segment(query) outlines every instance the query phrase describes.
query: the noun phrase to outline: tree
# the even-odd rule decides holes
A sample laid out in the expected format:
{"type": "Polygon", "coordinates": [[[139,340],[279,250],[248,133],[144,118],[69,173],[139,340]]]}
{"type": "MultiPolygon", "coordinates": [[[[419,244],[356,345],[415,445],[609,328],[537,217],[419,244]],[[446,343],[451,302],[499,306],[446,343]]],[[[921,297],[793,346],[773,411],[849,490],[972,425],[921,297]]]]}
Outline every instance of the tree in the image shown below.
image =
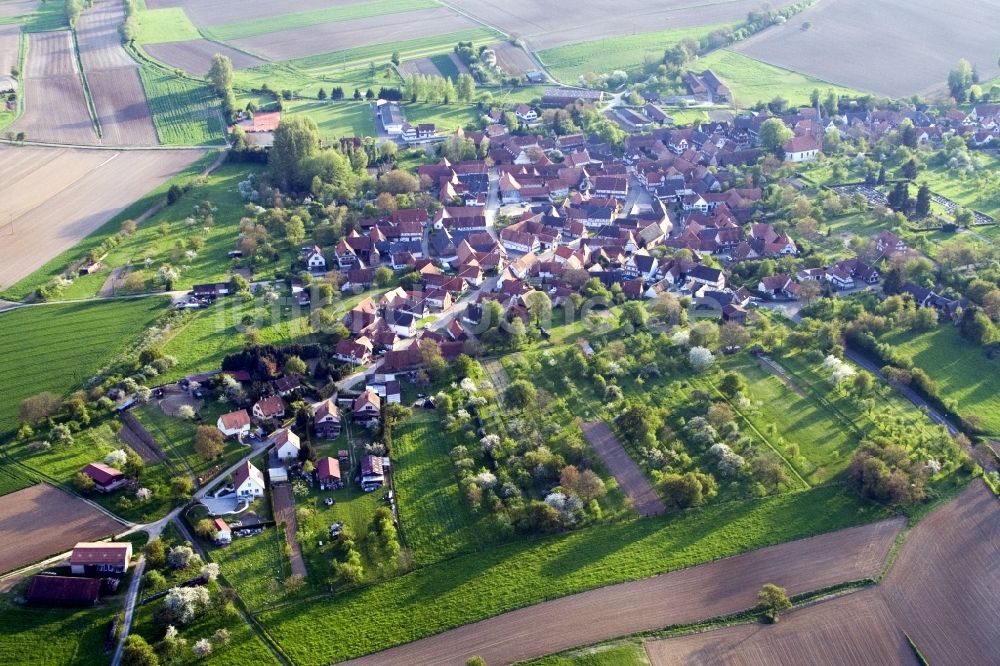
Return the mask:
{"type": "Polygon", "coordinates": [[[25,423],[34,424],[57,413],[61,405],[61,401],[59,397],[53,393],[49,392],[43,392],[34,396],[27,398],[21,402],[20,409],[20,420],[25,423]]]}
{"type": "Polygon", "coordinates": [[[380,192],[387,192],[394,195],[401,194],[407,194],[416,192],[421,188],[418,180],[414,175],[402,170],[394,169],[380,178],[378,182],[378,188],[380,192]]]}
{"type": "Polygon", "coordinates": [[[210,596],[207,588],[203,586],[195,586],[193,587],[176,587],[169,590],[162,603],[160,621],[166,623],[178,625],[185,625],[190,623],[210,606],[210,596]]]}
{"type": "Polygon", "coordinates": [[[537,396],[537,392],[534,386],[526,380],[522,379],[518,379],[510,383],[506,388],[504,394],[504,398],[508,405],[516,409],[521,409],[533,404],[537,396]]]}
{"type": "Polygon", "coordinates": [[[798,299],[805,305],[811,304],[818,300],[822,293],[822,287],[817,280],[806,280],[799,283],[798,299]]]}
{"type": "Polygon", "coordinates": [[[308,368],[305,362],[298,356],[293,355],[288,357],[284,365],[284,372],[287,374],[300,375],[304,375],[308,368]]]}
{"type": "Polygon", "coordinates": [[[393,274],[392,270],[384,266],[380,266],[375,272],[374,279],[375,285],[380,288],[387,288],[391,283],[393,278],[393,274]]]}
{"type": "Polygon", "coordinates": [[[76,473],[74,476],[73,481],[74,488],[80,493],[87,494],[91,493],[94,489],[96,484],[90,476],[81,471],[76,473]]]}
{"type": "Polygon", "coordinates": [[[931,207],[931,199],[929,187],[925,182],[919,186],[916,201],[915,212],[918,217],[925,217],[930,213],[931,207]]]}
{"type": "Polygon", "coordinates": [[[551,325],[552,306],[551,298],[545,292],[537,290],[533,290],[523,297],[524,302],[530,313],[532,322],[537,326],[547,326],[551,325]]]}
{"type": "Polygon", "coordinates": [[[957,101],[961,102],[965,101],[967,89],[973,84],[973,70],[971,64],[963,58],[957,62],[955,68],[949,72],[947,81],[950,93],[957,101]]]}
{"type": "Polygon", "coordinates": [[[196,556],[192,548],[186,545],[177,545],[170,549],[166,556],[166,561],[172,569],[182,570],[188,568],[196,556]]]}
{"type": "Polygon", "coordinates": [[[483,657],[479,656],[472,656],[467,659],[464,666],[487,666],[487,663],[483,657]]]}
{"type": "Polygon", "coordinates": [[[224,437],[220,431],[214,426],[201,425],[197,429],[195,435],[194,443],[195,449],[199,456],[206,460],[212,460],[220,456],[224,450],[224,437]]]}
{"type": "Polygon", "coordinates": [[[125,641],[121,661],[122,666],[159,666],[159,659],[153,649],[142,636],[133,633],[128,636],[125,641]]]}
{"type": "Polygon", "coordinates": [[[722,393],[731,398],[738,396],[746,390],[747,386],[745,381],[741,374],[733,372],[729,372],[724,375],[720,381],[719,388],[722,393]]]}
{"type": "Polygon", "coordinates": [[[689,351],[689,360],[692,366],[698,371],[703,371],[713,364],[715,360],[714,356],[706,347],[696,346],[689,351]]]}
{"type": "Polygon", "coordinates": [[[194,528],[197,535],[203,538],[209,539],[213,537],[216,531],[213,522],[208,518],[203,518],[197,522],[194,528]]]}
{"type": "Polygon", "coordinates": [[[156,569],[162,568],[166,563],[166,551],[164,542],[159,537],[148,542],[144,548],[144,553],[147,563],[151,568],[156,569]]]}
{"type": "Polygon", "coordinates": [[[719,336],[720,340],[720,346],[724,349],[728,349],[733,350],[743,348],[750,340],[750,336],[745,327],[739,323],[733,322],[728,322],[721,327],[719,336]]]}
{"type": "Polygon", "coordinates": [[[170,479],[171,496],[175,499],[182,499],[184,500],[189,499],[194,490],[194,485],[191,479],[186,476],[175,476],[170,479]]]}
{"type": "Polygon", "coordinates": [[[221,54],[216,53],[212,56],[210,69],[208,73],[209,80],[218,95],[224,96],[232,92],[233,70],[232,63],[229,57],[221,54]]]}
{"type": "Polygon", "coordinates": [[[622,307],[621,312],[619,317],[621,324],[629,324],[635,329],[645,328],[648,321],[648,314],[643,303],[638,301],[627,301],[622,307]]]}
{"type": "Polygon", "coordinates": [[[321,87],[318,91],[317,96],[317,98],[321,101],[322,101],[327,99],[327,93],[324,88],[321,87]]]}
{"type": "Polygon", "coordinates": [[[757,598],[758,607],[763,611],[768,619],[774,624],[778,621],[780,611],[791,608],[792,604],[785,589],[773,584],[769,583],[763,585],[758,593],[757,598]]]}
{"type": "Polygon", "coordinates": [[[282,119],[274,133],[273,145],[268,154],[269,165],[278,185],[283,189],[306,188],[311,184],[311,177],[305,181],[303,168],[306,160],[319,151],[319,136],[317,126],[311,118],[304,116],[287,116],[282,119]]]}
{"type": "Polygon", "coordinates": [[[793,132],[785,125],[783,121],[777,118],[770,118],[761,124],[758,134],[762,147],[769,152],[777,154],[782,148],[785,143],[792,138],[793,132]]]}
{"type": "Polygon", "coordinates": [[[390,60],[392,64],[398,66],[401,62],[399,50],[392,52],[390,60]]]}

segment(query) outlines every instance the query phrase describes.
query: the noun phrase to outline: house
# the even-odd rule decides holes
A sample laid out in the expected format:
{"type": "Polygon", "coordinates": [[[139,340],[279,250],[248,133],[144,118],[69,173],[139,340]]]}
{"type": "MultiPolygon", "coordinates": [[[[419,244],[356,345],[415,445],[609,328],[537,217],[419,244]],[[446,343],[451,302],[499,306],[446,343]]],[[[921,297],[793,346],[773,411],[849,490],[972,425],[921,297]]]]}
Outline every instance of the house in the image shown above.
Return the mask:
{"type": "Polygon", "coordinates": [[[841,267],[835,265],[829,268],[826,272],[826,279],[835,289],[842,290],[850,289],[855,286],[854,279],[850,272],[841,267]]]}
{"type": "Polygon", "coordinates": [[[232,531],[228,524],[221,518],[215,518],[212,522],[214,532],[213,539],[216,545],[226,545],[232,543],[232,531]]]}
{"type": "Polygon", "coordinates": [[[340,464],[337,459],[330,457],[323,457],[317,461],[315,471],[317,480],[321,490],[333,490],[342,487],[342,482],[340,464]]]}
{"type": "Polygon", "coordinates": [[[380,456],[366,455],[361,459],[361,482],[362,488],[366,493],[380,488],[385,482],[385,476],[384,472],[386,459],[380,456]]]}
{"type": "Polygon", "coordinates": [[[217,421],[217,427],[222,434],[227,437],[240,437],[250,432],[251,418],[245,409],[242,409],[221,415],[217,421]]]}
{"type": "Polygon", "coordinates": [[[772,298],[789,299],[794,299],[799,289],[799,285],[787,275],[764,276],[759,282],[757,286],[757,290],[772,298]]]}
{"type": "Polygon", "coordinates": [[[107,465],[99,463],[91,463],[84,467],[82,471],[94,481],[96,490],[103,493],[111,492],[126,484],[127,480],[124,474],[120,471],[107,465]]]}
{"type": "Polygon", "coordinates": [[[712,70],[704,70],[700,75],[690,71],[686,73],[684,80],[690,94],[697,97],[713,103],[727,103],[731,101],[731,91],[712,70]]]}
{"type": "Polygon", "coordinates": [[[233,474],[233,484],[236,494],[239,499],[251,499],[263,496],[265,487],[264,478],[262,472],[258,468],[248,461],[239,466],[233,474]]]}
{"type": "Polygon", "coordinates": [[[272,450],[267,457],[267,476],[272,487],[278,484],[283,484],[289,482],[288,471],[285,460],[279,457],[276,451],[272,450]]]}
{"type": "Polygon", "coordinates": [[[813,135],[808,135],[795,136],[783,145],[783,149],[785,154],[785,161],[790,162],[796,162],[811,161],[816,159],[820,151],[820,143],[813,135]]]}
{"type": "Polygon", "coordinates": [[[535,121],[538,117],[537,110],[526,104],[520,104],[515,110],[515,117],[522,123],[530,123],[535,121]]]}
{"type": "Polygon", "coordinates": [[[101,542],[79,542],[74,547],[69,561],[72,573],[77,575],[92,573],[123,574],[127,571],[132,555],[132,544],[128,542],[117,543],[101,542]]]}
{"type": "Polygon", "coordinates": [[[370,362],[374,346],[371,340],[366,336],[362,336],[354,340],[346,339],[337,343],[334,355],[337,360],[354,365],[363,365],[370,362]]]}
{"type": "Polygon", "coordinates": [[[888,230],[884,230],[875,238],[875,248],[880,255],[888,257],[894,254],[907,252],[908,248],[907,244],[895,234],[888,230]]]}
{"type": "Polygon", "coordinates": [[[381,124],[386,133],[392,136],[400,136],[403,131],[403,126],[406,121],[401,108],[398,102],[379,99],[376,103],[376,117],[381,124]]]}
{"type": "Polygon", "coordinates": [[[416,333],[416,317],[412,313],[399,310],[388,310],[385,315],[385,321],[390,331],[402,337],[413,337],[416,333]]]}
{"type": "Polygon", "coordinates": [[[301,447],[300,438],[289,428],[283,428],[274,435],[275,450],[278,457],[283,460],[294,459],[298,458],[301,447]]]}
{"type": "Polygon", "coordinates": [[[332,399],[328,398],[312,405],[314,426],[317,436],[322,439],[336,439],[341,434],[341,421],[339,409],[332,399]]]}
{"type": "Polygon", "coordinates": [[[326,271],[327,264],[322,250],[318,245],[314,245],[305,252],[305,262],[307,269],[311,272],[318,273],[326,271]]]}
{"type": "Polygon", "coordinates": [[[86,607],[94,605],[99,599],[102,582],[100,578],[46,575],[33,576],[24,598],[30,604],[86,607]]]}
{"type": "Polygon", "coordinates": [[[381,400],[377,394],[371,390],[367,389],[353,401],[352,412],[355,421],[366,424],[370,427],[377,423],[380,416],[381,400]]]}
{"type": "Polygon", "coordinates": [[[297,377],[291,376],[284,376],[274,380],[273,385],[278,395],[286,397],[298,390],[302,386],[300,381],[297,377]]]}
{"type": "Polygon", "coordinates": [[[284,417],[286,408],[284,401],[278,396],[267,396],[259,400],[253,405],[252,410],[253,416],[259,420],[266,420],[284,417]]]}
{"type": "Polygon", "coordinates": [[[582,100],[586,103],[600,103],[603,99],[604,93],[598,90],[565,88],[547,88],[543,91],[542,100],[542,105],[552,107],[563,107],[574,103],[578,100],[582,100]]]}
{"type": "Polygon", "coordinates": [[[690,279],[694,281],[696,285],[704,285],[717,290],[722,290],[725,286],[725,277],[722,270],[713,268],[699,264],[691,269],[687,274],[690,279]]]}
{"type": "Polygon", "coordinates": [[[416,125],[412,125],[409,123],[404,123],[401,128],[401,135],[403,139],[409,143],[414,143],[433,139],[436,133],[436,125],[432,123],[423,123],[416,125]]]}

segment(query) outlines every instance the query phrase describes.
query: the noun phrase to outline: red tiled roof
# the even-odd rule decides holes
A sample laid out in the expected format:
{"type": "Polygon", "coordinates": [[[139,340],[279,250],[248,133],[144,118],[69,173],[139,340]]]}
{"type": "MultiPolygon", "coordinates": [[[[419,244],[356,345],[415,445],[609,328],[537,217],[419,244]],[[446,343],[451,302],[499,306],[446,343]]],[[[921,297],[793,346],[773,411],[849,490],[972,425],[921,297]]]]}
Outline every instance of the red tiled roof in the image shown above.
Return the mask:
{"type": "Polygon", "coordinates": [[[122,566],[128,566],[132,553],[132,543],[102,543],[80,542],[75,545],[70,558],[70,565],[95,565],[106,564],[122,566]]]}
{"type": "Polygon", "coordinates": [[[330,457],[325,457],[318,460],[316,467],[318,479],[321,480],[332,478],[341,479],[340,465],[337,459],[330,457]]]}

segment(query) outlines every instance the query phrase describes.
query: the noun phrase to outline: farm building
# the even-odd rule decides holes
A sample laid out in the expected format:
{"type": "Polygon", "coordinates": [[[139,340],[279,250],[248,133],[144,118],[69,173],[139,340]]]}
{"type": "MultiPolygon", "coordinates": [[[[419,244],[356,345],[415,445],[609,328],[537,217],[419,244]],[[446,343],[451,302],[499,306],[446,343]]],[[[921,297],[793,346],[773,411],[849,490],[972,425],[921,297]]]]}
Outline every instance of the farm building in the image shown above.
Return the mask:
{"type": "Polygon", "coordinates": [[[222,518],[214,518],[213,523],[214,535],[213,540],[218,545],[223,545],[231,543],[232,539],[232,531],[228,524],[222,518]]]}
{"type": "Polygon", "coordinates": [[[578,99],[588,103],[597,103],[603,101],[603,91],[584,89],[556,88],[548,88],[543,92],[542,101],[542,105],[551,107],[555,106],[560,107],[575,103],[578,99]]]}
{"type": "Polygon", "coordinates": [[[100,492],[111,492],[117,489],[126,483],[125,475],[121,471],[99,462],[97,463],[91,463],[84,467],[82,471],[94,481],[96,490],[100,492]]]}
{"type": "Polygon", "coordinates": [[[44,575],[36,575],[31,579],[25,598],[29,604],[72,606],[93,606],[99,599],[102,579],[96,578],[44,575]]]}
{"type": "Polygon", "coordinates": [[[234,479],[233,484],[238,498],[243,499],[250,499],[263,496],[265,487],[264,477],[262,473],[258,468],[248,461],[245,461],[234,473],[234,479]]]}
{"type": "Polygon", "coordinates": [[[278,458],[282,460],[295,459],[298,457],[301,447],[300,438],[289,428],[284,428],[274,434],[275,452],[278,458]]]}
{"type": "Polygon", "coordinates": [[[253,416],[260,420],[284,417],[286,408],[284,402],[279,396],[268,396],[257,401],[252,408],[253,416]]]}
{"type": "Polygon", "coordinates": [[[341,434],[341,421],[339,409],[333,401],[329,398],[313,405],[313,410],[314,426],[317,436],[322,439],[336,439],[341,434]]]}
{"type": "Polygon", "coordinates": [[[385,482],[385,463],[387,459],[379,456],[368,455],[362,458],[361,465],[361,482],[362,488],[366,493],[381,487],[385,482]]]}
{"type": "Polygon", "coordinates": [[[331,457],[325,457],[316,462],[316,476],[321,490],[330,490],[342,487],[342,481],[339,461],[331,457]]]}
{"type": "Polygon", "coordinates": [[[132,544],[127,542],[122,543],[90,542],[80,542],[75,545],[70,558],[71,571],[75,574],[98,573],[123,574],[127,571],[132,555],[132,544]]]}
{"type": "Polygon", "coordinates": [[[383,128],[385,132],[391,136],[398,136],[402,134],[403,130],[403,126],[406,121],[405,116],[401,108],[397,102],[382,100],[376,101],[376,119],[383,128]]]}
{"type": "Polygon", "coordinates": [[[242,436],[250,431],[251,422],[250,415],[244,410],[239,410],[221,415],[217,421],[217,428],[225,437],[242,436]]]}

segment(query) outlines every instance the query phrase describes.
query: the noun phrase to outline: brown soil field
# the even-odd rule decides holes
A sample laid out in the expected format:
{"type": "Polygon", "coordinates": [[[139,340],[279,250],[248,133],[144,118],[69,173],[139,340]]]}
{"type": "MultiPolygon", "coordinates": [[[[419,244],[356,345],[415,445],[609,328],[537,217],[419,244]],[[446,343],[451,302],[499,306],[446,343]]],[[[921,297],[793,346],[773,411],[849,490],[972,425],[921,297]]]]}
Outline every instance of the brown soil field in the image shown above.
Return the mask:
{"type": "Polygon", "coordinates": [[[272,2],[265,0],[248,0],[244,1],[234,0],[145,0],[148,9],[157,9],[169,7],[181,7],[196,26],[214,26],[263,18],[285,14],[317,10],[337,6],[357,3],[360,0],[283,0],[279,2],[272,2]]]}
{"type": "Polygon", "coordinates": [[[404,61],[397,68],[403,77],[418,74],[430,76],[441,76],[440,72],[429,58],[421,58],[416,60],[404,61]]]}
{"type": "Polygon", "coordinates": [[[631,500],[636,511],[642,516],[660,515],[666,511],[665,506],[638,466],[630,457],[609,427],[604,421],[592,421],[582,426],[584,436],[615,478],[622,489],[631,500]]]}
{"type": "Polygon", "coordinates": [[[0,506],[0,572],[6,572],[31,564],[51,555],[71,549],[77,542],[104,538],[122,529],[122,524],[95,509],[82,500],[47,484],[39,484],[5,496],[0,506]]]}
{"type": "Polygon", "coordinates": [[[43,265],[47,261],[72,247],[128,205],[163,182],[200,157],[204,151],[120,151],[0,146],[0,195],[6,203],[4,216],[0,218],[0,285],[9,286],[43,265]]]}
{"type": "Polygon", "coordinates": [[[28,35],[29,47],[29,54],[25,70],[25,78],[34,79],[51,76],[64,76],[77,75],[78,71],[73,51],[72,36],[68,30],[52,31],[53,32],[33,33],[28,35]]]}
{"type": "Polygon", "coordinates": [[[671,666],[675,664],[826,664],[858,664],[917,663],[903,635],[909,635],[931,664],[996,664],[996,646],[1000,644],[1000,535],[1000,501],[978,480],[957,498],[925,518],[909,534],[888,575],[879,586],[783,614],[778,626],[746,625],[648,643],[647,652],[653,666],[671,666]]]}
{"type": "MultiPolygon", "coordinates": [[[[740,21],[744,19],[750,10],[759,8],[761,4],[758,0],[660,0],[656,2],[641,0],[622,0],[611,7],[599,0],[548,0],[542,3],[535,0],[450,0],[449,4],[516,37],[525,39],[533,49],[542,49],[615,36],[740,21]]],[[[791,0],[782,0],[770,3],[774,8],[791,4],[791,0]]]]}
{"type": "Polygon", "coordinates": [[[275,32],[231,41],[234,46],[269,60],[285,60],[309,56],[374,44],[388,44],[397,41],[460,31],[476,27],[472,21],[445,8],[436,8],[351,20],[325,23],[297,29],[275,32]]]}
{"type": "Polygon", "coordinates": [[[20,24],[8,25],[0,26],[0,72],[4,75],[8,74],[14,66],[18,65],[20,42],[20,24]]]}
{"type": "Polygon", "coordinates": [[[997,76],[997,31],[983,28],[1000,25],[1000,6],[993,0],[968,0],[958,9],[936,0],[825,0],[789,20],[785,25],[772,28],[734,47],[738,51],[759,60],[839,84],[888,96],[900,97],[944,91],[948,72],[963,57],[976,64],[983,81],[997,76]],[[805,20],[812,24],[806,31],[802,29],[805,20]]]}
{"type": "Polygon", "coordinates": [[[193,75],[202,76],[206,75],[210,68],[212,56],[218,53],[228,56],[232,62],[234,69],[238,70],[250,68],[264,63],[263,60],[221,44],[202,39],[187,41],[146,45],[142,48],[152,57],[172,67],[179,68],[193,75]]]}
{"type": "Polygon", "coordinates": [[[272,486],[272,496],[274,515],[275,519],[278,524],[277,529],[284,529],[287,542],[290,546],[291,551],[290,564],[292,574],[305,577],[307,573],[297,535],[297,520],[294,499],[290,485],[286,483],[272,486]]]}
{"type": "Polygon", "coordinates": [[[524,50],[508,42],[494,44],[490,46],[496,53],[498,65],[511,76],[524,77],[527,72],[536,70],[537,68],[533,61],[524,50]]]}
{"type": "Polygon", "coordinates": [[[356,666],[414,666],[463,663],[468,656],[481,655],[490,664],[510,663],[632,633],[699,621],[753,607],[758,589],[766,582],[776,582],[796,594],[877,575],[904,521],[893,519],[787,543],[638,581],[614,585],[531,606],[346,663],[356,666]]]}
{"type": "Polygon", "coordinates": [[[77,37],[83,69],[89,75],[91,71],[139,66],[122,47],[119,27],[124,21],[124,9],[122,3],[111,0],[96,0],[93,6],[82,13],[77,24],[77,37]]]}
{"type": "MultiPolygon", "coordinates": [[[[11,17],[24,15],[33,12],[38,5],[40,0],[13,0],[0,3],[0,17],[11,17]]],[[[8,70],[2,70],[5,72],[8,70]]]]}

